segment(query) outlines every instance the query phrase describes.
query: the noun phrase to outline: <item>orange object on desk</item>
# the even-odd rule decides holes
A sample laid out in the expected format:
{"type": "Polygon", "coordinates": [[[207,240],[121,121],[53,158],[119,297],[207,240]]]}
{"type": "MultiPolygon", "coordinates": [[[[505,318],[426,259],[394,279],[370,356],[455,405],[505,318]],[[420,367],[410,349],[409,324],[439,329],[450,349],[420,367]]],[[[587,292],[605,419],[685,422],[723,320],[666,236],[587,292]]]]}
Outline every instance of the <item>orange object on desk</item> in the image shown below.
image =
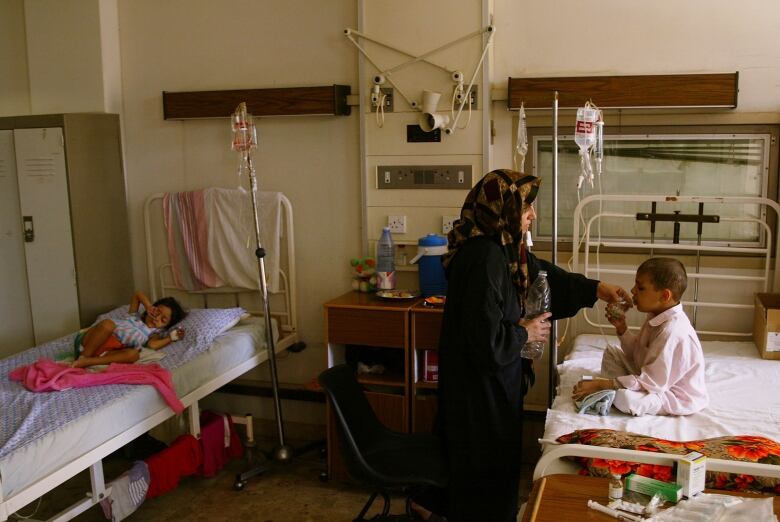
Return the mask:
{"type": "MultiPolygon", "coordinates": [[[[540,478],[535,482],[524,511],[522,522],[553,522],[574,521],[583,522],[592,521],[613,522],[616,520],[608,515],[594,510],[587,507],[587,501],[592,500],[605,505],[609,503],[608,494],[609,478],[574,475],[556,474],[540,478]]],[[[705,490],[706,492],[748,497],[760,497],[769,495],[753,495],[739,492],[712,490],[705,490]]],[[[775,515],[780,516],[780,496],[773,497],[775,515]]]]}

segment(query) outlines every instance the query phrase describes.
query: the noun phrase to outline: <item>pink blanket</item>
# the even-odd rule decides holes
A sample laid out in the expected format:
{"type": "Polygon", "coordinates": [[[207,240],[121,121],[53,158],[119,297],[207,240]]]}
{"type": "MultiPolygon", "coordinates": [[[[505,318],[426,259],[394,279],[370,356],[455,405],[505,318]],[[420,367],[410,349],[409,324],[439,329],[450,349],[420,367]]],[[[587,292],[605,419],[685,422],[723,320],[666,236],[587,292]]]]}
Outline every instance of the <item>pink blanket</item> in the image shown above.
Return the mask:
{"type": "Polygon", "coordinates": [[[10,379],[21,382],[28,390],[36,392],[59,391],[74,388],[94,386],[108,384],[149,384],[155,387],[172,410],[177,414],[183,412],[184,406],[176,395],[172,384],[170,372],[156,364],[147,364],[143,365],[112,363],[103,372],[91,372],[85,369],[71,367],[67,365],[57,363],[49,359],[42,358],[33,364],[15,369],[9,375],[10,379]]]}

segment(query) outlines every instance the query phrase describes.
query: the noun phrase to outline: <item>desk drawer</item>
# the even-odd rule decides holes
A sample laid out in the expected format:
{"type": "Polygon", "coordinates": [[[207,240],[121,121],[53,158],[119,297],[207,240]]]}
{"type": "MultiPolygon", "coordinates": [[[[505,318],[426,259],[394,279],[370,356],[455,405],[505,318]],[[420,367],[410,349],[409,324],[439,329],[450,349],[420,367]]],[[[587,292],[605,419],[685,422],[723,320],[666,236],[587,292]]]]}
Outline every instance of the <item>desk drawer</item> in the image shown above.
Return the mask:
{"type": "Polygon", "coordinates": [[[439,313],[413,313],[414,349],[437,349],[439,340],[443,315],[439,313]]]}
{"type": "Polygon", "coordinates": [[[328,308],[327,313],[328,342],[340,344],[350,344],[372,346],[404,348],[407,333],[406,322],[407,315],[405,311],[391,310],[376,310],[341,308],[328,308]]]}

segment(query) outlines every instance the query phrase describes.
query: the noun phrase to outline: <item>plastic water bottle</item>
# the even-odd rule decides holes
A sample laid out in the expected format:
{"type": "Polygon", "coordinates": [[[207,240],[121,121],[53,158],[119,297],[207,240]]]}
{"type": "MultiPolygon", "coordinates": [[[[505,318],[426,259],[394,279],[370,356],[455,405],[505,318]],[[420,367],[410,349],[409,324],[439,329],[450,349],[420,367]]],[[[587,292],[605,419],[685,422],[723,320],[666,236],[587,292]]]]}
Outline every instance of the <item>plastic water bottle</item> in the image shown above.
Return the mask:
{"type": "MultiPolygon", "coordinates": [[[[526,308],[525,319],[532,319],[551,310],[551,298],[549,285],[547,279],[547,271],[539,271],[538,276],[532,285],[529,289],[526,301],[526,308]]],[[[521,352],[522,357],[530,359],[539,359],[542,355],[546,344],[542,341],[532,341],[525,344],[521,352]]]]}
{"type": "Polygon", "coordinates": [[[380,238],[377,244],[377,263],[376,267],[377,275],[377,285],[379,289],[394,289],[396,285],[395,270],[395,248],[389,227],[384,227],[380,238]]]}

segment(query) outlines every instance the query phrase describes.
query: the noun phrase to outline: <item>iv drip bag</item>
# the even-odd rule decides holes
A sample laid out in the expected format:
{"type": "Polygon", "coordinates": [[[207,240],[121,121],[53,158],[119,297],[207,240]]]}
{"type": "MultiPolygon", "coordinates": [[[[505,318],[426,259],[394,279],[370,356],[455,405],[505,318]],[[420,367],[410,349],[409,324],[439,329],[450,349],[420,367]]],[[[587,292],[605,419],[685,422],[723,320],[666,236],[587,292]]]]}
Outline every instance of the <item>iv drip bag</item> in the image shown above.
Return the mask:
{"type": "Polygon", "coordinates": [[[587,179],[592,188],[593,185],[593,171],[590,158],[590,150],[596,142],[596,123],[599,118],[599,110],[591,105],[590,102],[586,102],[584,107],[578,108],[575,127],[575,143],[578,145],[581,162],[581,173],[578,182],[578,190],[581,186],[583,181],[587,179]]]}
{"type": "Polygon", "coordinates": [[[515,153],[513,158],[515,170],[524,173],[524,166],[528,148],[527,130],[526,121],[526,116],[524,108],[524,103],[522,103],[518,113],[518,124],[516,140],[515,153]]]}

